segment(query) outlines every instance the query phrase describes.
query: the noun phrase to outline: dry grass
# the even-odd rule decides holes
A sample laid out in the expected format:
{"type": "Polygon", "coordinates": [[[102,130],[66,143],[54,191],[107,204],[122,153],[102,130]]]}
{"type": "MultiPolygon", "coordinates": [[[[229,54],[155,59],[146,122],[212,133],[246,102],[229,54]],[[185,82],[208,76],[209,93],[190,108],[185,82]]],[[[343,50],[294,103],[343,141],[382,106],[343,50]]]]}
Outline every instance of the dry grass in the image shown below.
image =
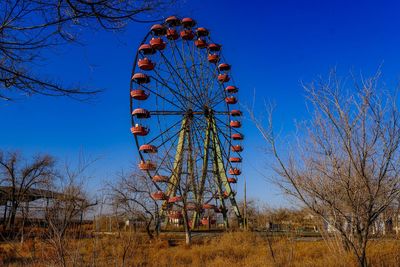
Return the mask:
{"type": "MultiPolygon", "coordinates": [[[[356,266],[351,256],[336,249],[336,244],[332,241],[328,242],[320,241],[295,241],[290,238],[275,238],[272,242],[273,258],[266,239],[254,233],[233,232],[214,237],[204,237],[195,239],[193,245],[189,247],[182,244],[171,246],[165,236],[161,239],[149,241],[145,236],[124,234],[120,236],[105,236],[96,238],[80,240],[74,240],[67,243],[68,256],[67,256],[68,266],[233,266],[321,266],[325,267],[332,266],[356,266]]],[[[23,244],[1,244],[0,249],[1,265],[16,266],[54,266],[58,264],[56,255],[50,245],[42,242],[29,240],[23,244]]],[[[368,250],[370,266],[400,266],[400,240],[381,240],[371,242],[368,250]]]]}

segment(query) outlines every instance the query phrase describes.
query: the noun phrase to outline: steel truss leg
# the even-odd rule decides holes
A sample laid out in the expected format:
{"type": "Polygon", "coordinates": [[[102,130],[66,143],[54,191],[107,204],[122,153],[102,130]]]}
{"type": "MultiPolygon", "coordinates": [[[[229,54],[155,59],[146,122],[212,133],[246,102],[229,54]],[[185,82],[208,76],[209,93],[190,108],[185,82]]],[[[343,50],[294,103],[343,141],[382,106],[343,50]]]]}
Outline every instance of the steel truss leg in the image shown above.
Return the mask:
{"type": "MultiPolygon", "coordinates": [[[[181,126],[181,130],[179,136],[178,143],[173,166],[173,171],[170,177],[168,185],[166,194],[168,197],[175,196],[180,182],[182,170],[182,163],[185,140],[187,135],[188,121],[187,117],[185,116],[182,121],[181,126]]],[[[161,219],[169,205],[170,205],[166,199],[162,205],[160,213],[161,219]]],[[[168,224],[168,217],[165,218],[165,223],[168,224]]]]}
{"type": "MultiPolygon", "coordinates": [[[[239,224],[242,224],[242,217],[240,211],[236,202],[234,194],[227,177],[226,173],[226,169],[223,160],[220,141],[218,134],[216,123],[214,118],[211,114],[212,129],[213,141],[213,147],[217,169],[216,169],[218,189],[221,198],[222,189],[222,185],[225,189],[225,191],[228,195],[233,209],[237,218],[238,218],[239,224]]],[[[223,212],[224,220],[226,227],[228,227],[228,223],[226,211],[225,206],[223,212]]],[[[224,203],[222,199],[221,201],[224,206],[224,203]]]]}

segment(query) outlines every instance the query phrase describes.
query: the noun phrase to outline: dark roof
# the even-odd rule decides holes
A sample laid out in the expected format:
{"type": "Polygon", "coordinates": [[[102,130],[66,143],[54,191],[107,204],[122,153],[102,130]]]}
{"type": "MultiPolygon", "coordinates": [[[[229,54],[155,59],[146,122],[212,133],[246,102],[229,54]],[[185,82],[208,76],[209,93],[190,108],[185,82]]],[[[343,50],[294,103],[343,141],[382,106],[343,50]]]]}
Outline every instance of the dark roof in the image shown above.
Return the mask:
{"type": "MultiPolygon", "coordinates": [[[[56,199],[68,197],[69,198],[73,197],[75,196],[68,196],[68,195],[53,191],[49,190],[41,189],[35,189],[31,188],[33,189],[29,189],[23,194],[22,199],[20,198],[23,202],[29,202],[34,201],[38,199],[56,199]]],[[[5,204],[7,200],[11,200],[11,198],[13,187],[9,186],[0,186],[0,205],[4,205],[5,204]]],[[[83,202],[83,199],[77,198],[75,197],[78,200],[82,200],[83,202]]]]}

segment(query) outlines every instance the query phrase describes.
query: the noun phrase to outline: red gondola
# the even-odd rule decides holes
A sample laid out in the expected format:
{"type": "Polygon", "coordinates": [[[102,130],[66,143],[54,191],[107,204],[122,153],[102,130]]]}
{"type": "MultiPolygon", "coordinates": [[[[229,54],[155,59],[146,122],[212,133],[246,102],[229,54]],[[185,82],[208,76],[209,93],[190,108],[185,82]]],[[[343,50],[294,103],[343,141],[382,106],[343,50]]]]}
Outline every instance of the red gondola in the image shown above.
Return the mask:
{"type": "Polygon", "coordinates": [[[231,110],[230,113],[230,115],[234,117],[238,117],[242,116],[242,112],[239,110],[231,110]]]}
{"type": "Polygon", "coordinates": [[[234,86],[227,86],[225,89],[226,92],[231,93],[236,93],[238,92],[238,88],[234,86]]]}
{"type": "Polygon", "coordinates": [[[242,152],[243,151],[243,147],[240,145],[233,145],[232,147],[231,145],[231,150],[234,152],[242,152]]]}
{"type": "Polygon", "coordinates": [[[132,113],[132,115],[133,115],[140,119],[149,118],[150,118],[150,113],[146,109],[140,108],[135,109],[132,113]]]}
{"type": "Polygon", "coordinates": [[[241,170],[237,168],[230,168],[229,170],[229,174],[232,175],[240,175],[241,174],[241,170]]]}
{"type": "Polygon", "coordinates": [[[240,128],[241,126],[241,122],[239,121],[231,121],[230,123],[230,127],[235,128],[240,128]]]}
{"type": "Polygon", "coordinates": [[[177,26],[178,26],[182,23],[181,22],[176,16],[172,16],[168,17],[165,21],[168,25],[172,27],[177,26]]]}
{"type": "Polygon", "coordinates": [[[171,29],[171,28],[167,30],[166,35],[167,39],[172,40],[177,40],[179,37],[179,35],[175,29],[171,29]]]}
{"type": "Polygon", "coordinates": [[[243,160],[239,157],[230,157],[229,160],[231,163],[241,163],[242,161],[243,160]]]}
{"type": "Polygon", "coordinates": [[[164,194],[165,193],[161,191],[157,191],[153,193],[151,193],[151,197],[155,200],[166,200],[167,198],[168,197],[164,194]]]}
{"type": "Polygon", "coordinates": [[[145,70],[153,70],[155,66],[155,65],[151,60],[147,58],[142,58],[144,59],[139,59],[138,61],[138,65],[140,69],[145,70]]]}
{"type": "Polygon", "coordinates": [[[230,79],[229,75],[227,74],[219,74],[218,77],[218,81],[222,83],[228,82],[230,79]]]}
{"type": "Polygon", "coordinates": [[[155,170],[156,168],[156,167],[155,163],[154,163],[150,161],[141,161],[139,164],[139,169],[141,170],[148,171],[155,170]]]}
{"type": "Polygon", "coordinates": [[[149,96],[150,95],[143,90],[141,89],[135,89],[137,90],[132,90],[131,93],[131,97],[135,99],[136,100],[146,100],[149,96]]]}
{"type": "Polygon", "coordinates": [[[209,34],[209,32],[206,28],[200,27],[198,28],[197,28],[196,32],[197,36],[202,37],[210,35],[209,34]]]}
{"type": "Polygon", "coordinates": [[[184,40],[191,40],[194,38],[194,34],[193,31],[189,30],[182,30],[180,33],[181,38],[184,40]]]}
{"type": "Polygon", "coordinates": [[[168,200],[169,203],[173,203],[180,202],[182,201],[182,197],[180,196],[173,196],[175,197],[170,197],[168,200]]]}
{"type": "Polygon", "coordinates": [[[230,96],[225,98],[225,102],[228,104],[236,104],[237,102],[237,98],[233,96],[230,96]]]}
{"type": "Polygon", "coordinates": [[[233,177],[231,177],[226,180],[230,183],[237,183],[237,179],[233,177]]]}
{"type": "Polygon", "coordinates": [[[149,133],[150,129],[146,127],[142,126],[138,124],[137,124],[133,127],[131,127],[131,131],[134,135],[139,136],[145,136],[149,133]]]}
{"type": "Polygon", "coordinates": [[[151,31],[152,31],[154,35],[159,36],[164,35],[166,32],[166,30],[165,26],[158,24],[156,24],[151,27],[151,31]]]}
{"type": "Polygon", "coordinates": [[[241,134],[239,133],[235,133],[231,135],[232,139],[235,140],[243,140],[244,138],[245,137],[241,134]]]}
{"type": "Polygon", "coordinates": [[[155,175],[154,177],[153,175],[152,181],[155,182],[168,182],[169,178],[168,176],[159,175],[155,175]]]}
{"type": "Polygon", "coordinates": [[[144,153],[157,153],[158,150],[156,146],[148,144],[144,144],[139,147],[139,151],[142,151],[144,153]]]}
{"type": "Polygon", "coordinates": [[[142,44],[139,48],[138,50],[144,54],[145,55],[151,55],[155,53],[156,52],[152,47],[150,44],[142,44]]]}
{"type": "Polygon", "coordinates": [[[203,49],[201,48],[206,48],[207,46],[207,44],[205,40],[199,38],[199,40],[198,38],[195,42],[195,46],[198,48],[203,49]]]}
{"type": "Polygon", "coordinates": [[[218,69],[221,71],[227,71],[231,69],[231,66],[229,64],[225,63],[222,63],[218,65],[218,69]]]}
{"type": "Polygon", "coordinates": [[[141,73],[136,73],[132,76],[132,80],[133,80],[137,83],[139,84],[148,83],[150,82],[150,78],[145,74],[141,73]]]}
{"type": "Polygon", "coordinates": [[[206,203],[208,204],[203,204],[202,208],[203,206],[203,209],[214,209],[216,206],[212,204],[206,203]]]}
{"type": "Polygon", "coordinates": [[[213,43],[211,45],[210,43],[208,47],[210,51],[215,51],[213,52],[217,51],[220,51],[221,49],[221,45],[213,43]]]}
{"type": "Polygon", "coordinates": [[[195,26],[196,24],[195,20],[194,20],[191,18],[183,18],[181,21],[182,25],[186,28],[190,28],[195,26]]]}
{"type": "Polygon", "coordinates": [[[157,50],[161,50],[165,49],[166,45],[164,41],[163,42],[162,38],[153,38],[150,40],[150,44],[152,48],[157,50]]]}
{"type": "Polygon", "coordinates": [[[208,60],[210,63],[214,63],[214,64],[218,62],[220,58],[219,57],[217,54],[209,54],[208,56],[208,60]]]}

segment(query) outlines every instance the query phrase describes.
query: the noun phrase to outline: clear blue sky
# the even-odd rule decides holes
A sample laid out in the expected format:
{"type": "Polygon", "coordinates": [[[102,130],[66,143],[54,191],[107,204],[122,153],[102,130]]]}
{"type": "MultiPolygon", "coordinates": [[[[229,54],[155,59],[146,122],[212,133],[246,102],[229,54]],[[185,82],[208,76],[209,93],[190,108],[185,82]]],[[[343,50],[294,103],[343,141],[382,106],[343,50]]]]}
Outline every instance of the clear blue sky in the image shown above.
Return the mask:
{"type": "MultiPolygon", "coordinates": [[[[366,75],[371,74],[381,63],[385,82],[390,86],[397,85],[400,73],[400,21],[398,17],[400,4],[396,1],[209,1],[185,1],[177,14],[181,16],[190,16],[196,19],[200,25],[210,29],[214,40],[223,44],[224,55],[233,67],[233,75],[240,90],[240,101],[250,104],[255,89],[257,98],[256,106],[261,108],[263,99],[272,100],[277,104],[276,116],[283,135],[291,134],[294,120],[306,119],[304,99],[300,81],[308,82],[320,74],[325,75],[331,67],[337,67],[340,73],[346,74],[351,69],[357,73],[361,71],[366,75]]],[[[102,180],[110,179],[116,171],[128,168],[137,162],[137,154],[130,131],[129,100],[128,93],[131,68],[137,47],[151,24],[132,24],[123,33],[110,33],[99,31],[95,33],[83,32],[84,46],[75,45],[56,49],[47,55],[47,59],[38,69],[72,84],[76,83],[106,89],[95,99],[88,103],[77,102],[68,98],[54,98],[37,96],[11,103],[0,102],[0,149],[20,150],[28,155],[36,152],[49,153],[62,160],[66,158],[72,160],[82,151],[91,156],[100,158],[95,165],[92,173],[97,177],[88,183],[91,189],[100,188],[102,180]]],[[[248,196],[262,200],[273,206],[288,205],[279,191],[259,174],[271,175],[270,163],[263,154],[263,141],[249,121],[245,121],[244,132],[246,136],[243,171],[248,181],[248,196]]]]}

